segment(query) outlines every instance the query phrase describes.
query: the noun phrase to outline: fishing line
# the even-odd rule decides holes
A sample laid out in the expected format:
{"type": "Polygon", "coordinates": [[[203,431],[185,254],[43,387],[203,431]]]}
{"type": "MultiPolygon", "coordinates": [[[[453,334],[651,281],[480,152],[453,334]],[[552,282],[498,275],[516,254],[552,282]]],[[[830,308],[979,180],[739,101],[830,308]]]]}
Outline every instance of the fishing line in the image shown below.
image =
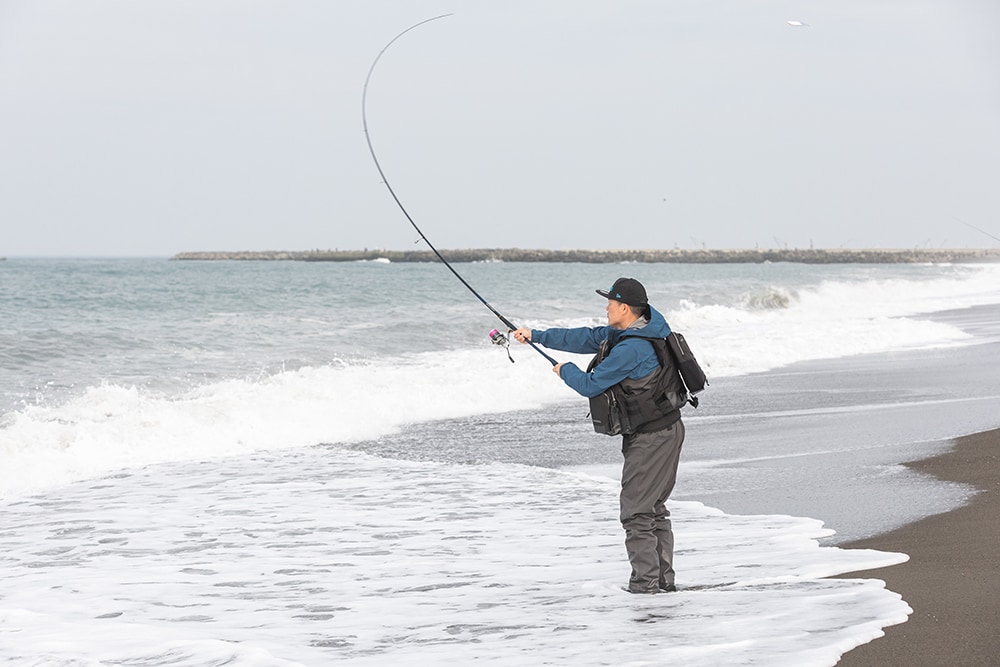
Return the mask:
{"type": "Polygon", "coordinates": [[[976,226],[961,219],[956,216],[953,216],[955,220],[956,220],[969,227],[984,234],[997,241],[1000,242],[1000,238],[976,226]]]}
{"type": "MultiPolygon", "coordinates": [[[[385,45],[374,60],[368,72],[364,85],[362,99],[362,117],[366,141],[372,158],[384,184],[399,208],[421,238],[439,259],[463,285],[471,291],[481,303],[487,307],[510,331],[519,328],[505,317],[479,294],[440,253],[421,230],[407,211],[391,186],[379,162],[372,143],[368,127],[366,110],[367,106],[367,94],[369,83],[376,66],[384,53],[399,39],[405,34],[418,27],[432,21],[453,15],[445,14],[421,21],[411,26],[397,35],[385,45]]],[[[489,334],[494,343],[507,348],[509,343],[506,336],[495,329],[489,334]]],[[[554,366],[558,363],[534,343],[528,340],[528,344],[554,366]]],[[[513,363],[514,359],[510,356],[508,348],[508,356],[513,363]]]]}

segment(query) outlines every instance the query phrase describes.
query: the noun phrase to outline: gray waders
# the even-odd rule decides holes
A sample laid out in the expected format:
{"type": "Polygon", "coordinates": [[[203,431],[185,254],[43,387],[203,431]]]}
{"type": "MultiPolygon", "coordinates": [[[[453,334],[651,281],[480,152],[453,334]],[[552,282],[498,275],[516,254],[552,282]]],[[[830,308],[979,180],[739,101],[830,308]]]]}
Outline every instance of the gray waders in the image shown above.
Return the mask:
{"type": "Polygon", "coordinates": [[[623,436],[623,450],[624,460],[620,498],[621,522],[625,531],[625,545],[632,569],[628,589],[634,593],[655,593],[662,589],[672,589],[675,583],[675,573],[673,567],[673,537],[670,516],[665,504],[675,485],[681,449],[685,433],[683,423],[679,420],[668,428],[650,433],[639,433],[623,436]]]}

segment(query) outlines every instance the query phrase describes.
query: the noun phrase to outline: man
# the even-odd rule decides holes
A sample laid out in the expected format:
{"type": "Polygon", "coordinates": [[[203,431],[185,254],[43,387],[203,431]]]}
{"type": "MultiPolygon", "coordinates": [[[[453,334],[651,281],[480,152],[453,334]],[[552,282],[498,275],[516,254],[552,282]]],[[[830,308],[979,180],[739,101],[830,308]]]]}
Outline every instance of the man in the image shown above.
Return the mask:
{"type": "Polygon", "coordinates": [[[622,451],[624,458],[620,499],[620,518],[626,534],[625,543],[632,570],[627,590],[632,593],[649,594],[676,590],[673,563],[673,537],[670,516],[665,504],[675,484],[680,454],[685,432],[679,410],[683,400],[664,403],[649,388],[667,383],[683,397],[683,389],[668,353],[666,366],[661,367],[655,345],[670,333],[669,326],[661,314],[649,306],[645,289],[638,280],[620,277],[608,291],[596,290],[607,299],[607,327],[535,330],[524,328],[515,329],[513,336],[521,343],[533,342],[549,348],[576,353],[597,353],[586,373],[571,363],[558,364],[552,369],[570,387],[585,397],[594,398],[611,389],[620,397],[631,397],[628,411],[634,432],[623,433],[622,451]]]}

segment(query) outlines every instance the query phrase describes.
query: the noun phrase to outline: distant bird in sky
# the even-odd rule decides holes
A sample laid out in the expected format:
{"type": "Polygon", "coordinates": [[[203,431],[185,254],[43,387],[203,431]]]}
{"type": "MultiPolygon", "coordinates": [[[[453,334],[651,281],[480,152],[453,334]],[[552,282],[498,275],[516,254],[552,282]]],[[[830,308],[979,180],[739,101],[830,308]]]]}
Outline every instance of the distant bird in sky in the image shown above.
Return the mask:
{"type": "Polygon", "coordinates": [[[788,20],[787,23],[789,26],[796,27],[810,27],[809,24],[796,20],[788,20]]]}

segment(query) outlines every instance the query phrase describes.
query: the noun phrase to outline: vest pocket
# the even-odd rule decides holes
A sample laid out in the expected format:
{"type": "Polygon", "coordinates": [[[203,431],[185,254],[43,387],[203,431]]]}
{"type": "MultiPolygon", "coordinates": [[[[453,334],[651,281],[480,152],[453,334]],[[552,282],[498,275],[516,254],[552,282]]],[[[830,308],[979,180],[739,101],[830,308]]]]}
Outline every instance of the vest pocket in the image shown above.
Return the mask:
{"type": "Polygon", "coordinates": [[[597,396],[589,398],[590,406],[590,414],[595,432],[608,435],[617,435],[632,431],[627,423],[623,423],[624,414],[612,388],[607,390],[597,396]]]}

